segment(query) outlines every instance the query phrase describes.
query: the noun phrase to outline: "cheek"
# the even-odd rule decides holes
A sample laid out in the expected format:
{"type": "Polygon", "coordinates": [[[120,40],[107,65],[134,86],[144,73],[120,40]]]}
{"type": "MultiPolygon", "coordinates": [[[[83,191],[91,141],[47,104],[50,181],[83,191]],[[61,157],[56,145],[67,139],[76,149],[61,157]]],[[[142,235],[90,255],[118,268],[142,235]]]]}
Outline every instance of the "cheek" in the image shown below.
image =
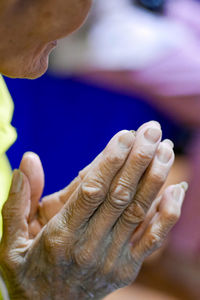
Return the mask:
{"type": "Polygon", "coordinates": [[[91,0],[73,0],[73,4],[69,5],[69,1],[64,0],[68,3],[67,9],[66,6],[64,10],[57,9],[59,10],[53,10],[44,12],[42,17],[40,26],[37,27],[39,27],[39,31],[44,33],[48,39],[48,41],[53,41],[51,40],[59,39],[65,37],[77,29],[82,25],[86,18],[88,14],[89,10],[91,6],[91,0]],[[76,4],[76,2],[78,3],[80,4],[76,4]]]}

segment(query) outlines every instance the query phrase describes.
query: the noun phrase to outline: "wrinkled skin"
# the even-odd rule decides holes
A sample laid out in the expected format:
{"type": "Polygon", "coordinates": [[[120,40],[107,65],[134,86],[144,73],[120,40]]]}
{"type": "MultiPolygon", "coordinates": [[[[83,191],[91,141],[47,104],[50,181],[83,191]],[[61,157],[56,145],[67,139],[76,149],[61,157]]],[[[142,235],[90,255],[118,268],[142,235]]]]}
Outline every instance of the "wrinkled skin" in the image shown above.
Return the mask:
{"type": "MultiPolygon", "coordinates": [[[[185,192],[183,185],[170,186],[161,197],[154,200],[166,178],[174,159],[172,143],[168,140],[161,143],[161,130],[159,124],[153,122],[143,125],[138,131],[136,137],[133,133],[126,131],[119,132],[110,142],[104,151],[64,190],[40,200],[44,183],[44,176],[40,160],[35,154],[27,153],[23,158],[19,170],[15,170],[9,197],[3,208],[3,235],[0,246],[0,272],[6,283],[10,299],[36,299],[40,300],[53,299],[100,299],[114,290],[133,282],[145,258],[158,248],[179,216],[185,192]]],[[[55,45],[54,41],[66,36],[79,27],[87,16],[92,0],[0,0],[0,72],[10,77],[35,78],[43,74],[48,66],[48,55],[55,45]]]]}
{"type": "Polygon", "coordinates": [[[52,42],[68,35],[76,29],[82,24],[86,17],[90,8],[92,0],[22,0],[0,0],[0,7],[0,73],[10,77],[31,78],[35,78],[40,76],[47,70],[48,64],[48,58],[50,51],[56,46],[52,42]]]}
{"type": "Polygon", "coordinates": [[[44,198],[39,202],[43,187],[43,170],[39,159],[34,153],[27,153],[22,159],[20,170],[15,171],[9,197],[3,209],[4,228],[2,241],[0,247],[0,270],[6,282],[11,299],[100,299],[117,289],[132,283],[135,279],[145,258],[159,247],[172,227],[179,218],[186,188],[183,184],[168,187],[160,198],[156,197],[174,161],[173,144],[168,140],[161,142],[161,129],[158,123],[150,122],[141,126],[135,135],[128,131],[122,131],[115,135],[104,150],[70,185],[60,192],[44,198]]]}

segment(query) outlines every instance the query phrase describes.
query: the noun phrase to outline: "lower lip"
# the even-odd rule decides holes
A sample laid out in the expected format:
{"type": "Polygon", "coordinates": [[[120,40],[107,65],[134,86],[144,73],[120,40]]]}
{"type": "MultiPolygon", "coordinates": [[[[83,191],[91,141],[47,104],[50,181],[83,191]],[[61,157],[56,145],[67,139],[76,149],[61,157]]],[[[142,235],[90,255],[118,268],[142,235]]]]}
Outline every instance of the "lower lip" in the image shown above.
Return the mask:
{"type": "Polygon", "coordinates": [[[53,41],[52,40],[51,45],[54,47],[56,47],[58,42],[57,41],[57,40],[53,41]]]}
{"type": "Polygon", "coordinates": [[[49,42],[46,46],[45,53],[47,53],[47,54],[54,49],[57,45],[57,41],[51,41],[53,42],[49,42]]]}

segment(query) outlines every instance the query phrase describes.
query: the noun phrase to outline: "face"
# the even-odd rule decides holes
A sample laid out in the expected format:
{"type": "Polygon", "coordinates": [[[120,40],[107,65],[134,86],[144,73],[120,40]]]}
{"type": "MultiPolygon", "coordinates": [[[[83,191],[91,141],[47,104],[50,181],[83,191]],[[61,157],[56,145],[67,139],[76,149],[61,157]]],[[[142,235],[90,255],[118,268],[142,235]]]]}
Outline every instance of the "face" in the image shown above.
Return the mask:
{"type": "Polygon", "coordinates": [[[91,5],[92,0],[1,0],[0,7],[0,73],[10,77],[27,78],[35,78],[40,76],[47,70],[48,64],[48,56],[52,49],[56,46],[57,40],[68,35],[78,28],[86,18],[91,5]]]}

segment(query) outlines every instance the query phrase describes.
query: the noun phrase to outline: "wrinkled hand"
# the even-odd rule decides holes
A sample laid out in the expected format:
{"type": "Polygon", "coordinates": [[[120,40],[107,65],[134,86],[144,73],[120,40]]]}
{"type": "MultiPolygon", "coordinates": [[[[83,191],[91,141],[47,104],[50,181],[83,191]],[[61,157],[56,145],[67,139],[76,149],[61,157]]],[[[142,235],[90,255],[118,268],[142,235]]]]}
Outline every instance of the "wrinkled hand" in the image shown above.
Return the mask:
{"type": "Polygon", "coordinates": [[[174,160],[174,156],[172,143],[168,140],[161,142],[161,130],[159,124],[152,121],[140,127],[136,135],[127,131],[119,132],[109,143],[103,152],[94,160],[90,166],[83,170],[71,185],[62,191],[45,198],[38,204],[43,187],[43,173],[39,160],[35,157],[29,158],[29,164],[33,164],[32,173],[28,171],[28,157],[24,158],[20,167],[21,171],[15,171],[9,197],[3,209],[3,216],[4,224],[2,241],[0,247],[0,268],[7,285],[11,299],[100,299],[111,292],[134,281],[145,258],[160,246],[168,233],[179,217],[186,188],[184,184],[168,187],[162,196],[154,200],[166,178],[174,160]]]}

